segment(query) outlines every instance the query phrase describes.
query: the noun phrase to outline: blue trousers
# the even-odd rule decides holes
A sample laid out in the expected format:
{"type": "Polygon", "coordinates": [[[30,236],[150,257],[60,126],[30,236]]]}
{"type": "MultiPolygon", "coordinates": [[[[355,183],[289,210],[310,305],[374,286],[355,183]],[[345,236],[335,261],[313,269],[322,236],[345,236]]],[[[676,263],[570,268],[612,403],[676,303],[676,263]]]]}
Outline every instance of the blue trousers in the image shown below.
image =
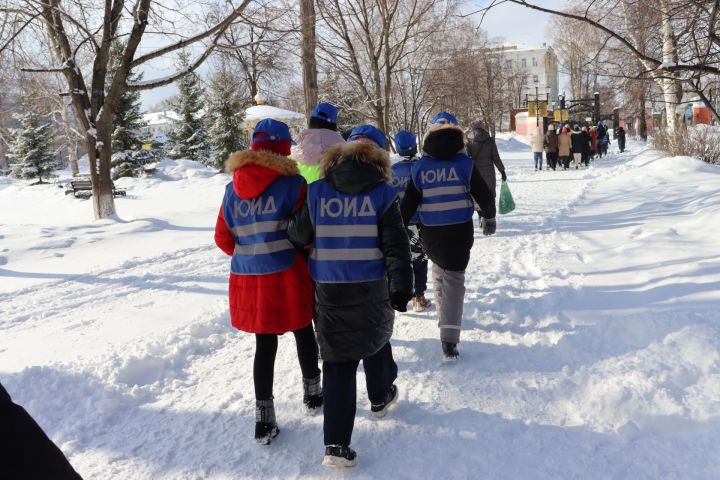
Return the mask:
{"type": "MultiPolygon", "coordinates": [[[[324,445],[350,445],[356,410],[356,374],[359,361],[336,362],[323,361],[323,377],[324,445]]],[[[379,404],[385,401],[390,388],[397,377],[398,368],[393,358],[391,346],[389,341],[375,354],[363,360],[368,394],[371,404],[379,404]]]]}
{"type": "Polygon", "coordinates": [[[534,157],[535,169],[542,169],[543,159],[543,153],[541,152],[534,152],[534,157]]]}

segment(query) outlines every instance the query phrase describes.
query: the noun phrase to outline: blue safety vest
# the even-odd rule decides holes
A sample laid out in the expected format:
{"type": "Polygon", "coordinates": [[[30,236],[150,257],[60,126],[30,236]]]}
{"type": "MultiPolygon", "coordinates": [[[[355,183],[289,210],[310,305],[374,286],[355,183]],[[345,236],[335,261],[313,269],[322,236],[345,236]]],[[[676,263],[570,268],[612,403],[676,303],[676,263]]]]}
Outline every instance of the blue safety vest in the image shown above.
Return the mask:
{"type": "Polygon", "coordinates": [[[465,153],[459,153],[449,159],[438,160],[426,155],[412,165],[411,175],[416,186],[422,194],[422,200],[418,209],[420,221],[423,225],[432,226],[459,224],[471,220],[473,213],[473,203],[470,193],[470,180],[473,168],[473,161],[465,153]]]}
{"type": "Polygon", "coordinates": [[[292,266],[295,258],[295,250],[288,238],[287,231],[288,221],[296,205],[304,180],[300,175],[280,177],[271,183],[260,196],[250,199],[241,199],[234,191],[232,182],[227,185],[223,205],[224,218],[235,239],[235,247],[231,262],[231,272],[240,275],[259,275],[275,273],[286,270],[292,266]]]}
{"type": "MultiPolygon", "coordinates": [[[[391,184],[395,189],[401,204],[404,197],[411,178],[411,170],[414,160],[402,160],[392,165],[392,177],[391,184]]],[[[419,223],[419,217],[418,212],[415,212],[409,223],[411,224],[415,224],[419,223]]]]}
{"type": "Polygon", "coordinates": [[[308,186],[308,204],[311,217],[315,230],[315,240],[309,263],[311,276],[318,283],[347,283],[377,280],[386,276],[386,268],[383,254],[381,250],[378,228],[379,219],[393,203],[396,197],[395,189],[387,183],[382,183],[367,192],[356,194],[343,193],[336,190],[323,178],[308,186]]]}

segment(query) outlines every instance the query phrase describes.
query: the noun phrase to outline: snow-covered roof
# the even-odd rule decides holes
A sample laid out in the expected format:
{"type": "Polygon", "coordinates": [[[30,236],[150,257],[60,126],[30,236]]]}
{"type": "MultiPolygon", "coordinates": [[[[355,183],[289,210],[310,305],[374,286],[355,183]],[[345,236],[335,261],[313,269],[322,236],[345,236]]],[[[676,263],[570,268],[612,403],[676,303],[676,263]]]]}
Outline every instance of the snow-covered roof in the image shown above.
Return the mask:
{"type": "Polygon", "coordinates": [[[270,118],[278,120],[279,119],[304,119],[305,115],[301,113],[291,111],[268,105],[255,105],[248,108],[245,113],[245,121],[260,120],[270,118]]]}
{"type": "Polygon", "coordinates": [[[179,120],[179,116],[173,111],[168,110],[159,112],[145,113],[143,117],[144,122],[149,126],[162,125],[179,120]]]}

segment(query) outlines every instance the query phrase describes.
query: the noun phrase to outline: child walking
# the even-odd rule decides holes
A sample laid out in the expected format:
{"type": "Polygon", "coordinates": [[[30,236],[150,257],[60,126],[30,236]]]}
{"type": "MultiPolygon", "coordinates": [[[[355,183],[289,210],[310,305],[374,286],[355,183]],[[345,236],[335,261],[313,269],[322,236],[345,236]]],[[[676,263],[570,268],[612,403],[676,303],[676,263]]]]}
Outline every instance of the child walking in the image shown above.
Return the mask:
{"type": "Polygon", "coordinates": [[[226,164],[226,171],[232,174],[232,180],[227,186],[215,227],[215,241],[219,248],[232,257],[229,290],[231,324],[240,330],[255,334],[256,344],[253,372],[256,402],[255,441],[266,446],[279,433],[273,401],[274,366],[278,343],[278,335],[293,331],[303,378],[304,403],[309,412],[318,411],[323,401],[320,373],[317,363],[318,350],[312,326],[313,308],[312,284],[306,261],[289,240],[287,232],[288,219],[304,204],[307,186],[294,161],[286,157],[290,154],[291,137],[287,124],[268,119],[258,123],[254,130],[250,150],[231,154],[226,164]]]}
{"type": "Polygon", "coordinates": [[[412,294],[412,276],[408,239],[403,224],[395,191],[390,184],[390,160],[384,148],[385,135],[373,126],[365,125],[352,130],[349,143],[332,146],[322,157],[321,168],[322,178],[309,186],[308,198],[301,210],[292,217],[289,228],[290,239],[298,245],[313,245],[310,257],[310,271],[315,283],[316,313],[315,322],[323,365],[325,466],[350,467],[357,464],[356,452],[350,447],[356,409],[356,372],[359,362],[363,361],[371,413],[377,417],[383,417],[398,398],[398,390],[394,382],[398,375],[389,340],[393,331],[394,310],[405,311],[412,294]]]}
{"type": "Polygon", "coordinates": [[[465,273],[474,239],[474,233],[472,217],[474,210],[473,198],[479,206],[482,216],[481,224],[484,235],[493,235],[496,229],[494,195],[464,150],[464,133],[454,116],[445,112],[441,112],[434,117],[428,133],[423,142],[423,155],[411,168],[411,178],[401,205],[403,219],[406,224],[410,223],[415,212],[419,212],[420,234],[429,257],[433,264],[433,282],[439,319],[441,347],[446,360],[453,361],[459,357],[458,346],[462,322],[465,287],[465,273]]]}
{"type": "MultiPolygon", "coordinates": [[[[414,295],[412,299],[412,307],[415,312],[421,312],[430,307],[431,303],[424,294],[427,289],[427,282],[428,262],[419,233],[419,218],[415,213],[407,227],[407,231],[409,239],[414,277],[414,295]]],[[[410,178],[412,165],[417,159],[417,136],[408,131],[402,130],[395,135],[394,140],[396,150],[402,159],[392,165],[392,184],[396,189],[400,201],[402,201],[410,178]]]]}

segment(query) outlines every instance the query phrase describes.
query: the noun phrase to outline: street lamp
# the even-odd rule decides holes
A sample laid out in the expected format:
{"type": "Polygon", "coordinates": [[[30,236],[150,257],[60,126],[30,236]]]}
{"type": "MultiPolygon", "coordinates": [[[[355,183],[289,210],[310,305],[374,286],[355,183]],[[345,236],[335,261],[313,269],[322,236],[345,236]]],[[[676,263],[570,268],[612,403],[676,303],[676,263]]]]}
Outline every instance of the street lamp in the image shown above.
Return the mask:
{"type": "MultiPolygon", "coordinates": [[[[536,114],[536,127],[539,126],[540,113],[539,104],[539,88],[540,82],[536,79],[534,82],[535,94],[534,98],[536,114]]],[[[546,93],[546,105],[550,104],[549,103],[549,95],[551,88],[547,83],[545,87],[546,93]]],[[[528,101],[529,92],[531,91],[529,85],[525,85],[526,92],[526,103],[530,103],[528,101]]]]}

